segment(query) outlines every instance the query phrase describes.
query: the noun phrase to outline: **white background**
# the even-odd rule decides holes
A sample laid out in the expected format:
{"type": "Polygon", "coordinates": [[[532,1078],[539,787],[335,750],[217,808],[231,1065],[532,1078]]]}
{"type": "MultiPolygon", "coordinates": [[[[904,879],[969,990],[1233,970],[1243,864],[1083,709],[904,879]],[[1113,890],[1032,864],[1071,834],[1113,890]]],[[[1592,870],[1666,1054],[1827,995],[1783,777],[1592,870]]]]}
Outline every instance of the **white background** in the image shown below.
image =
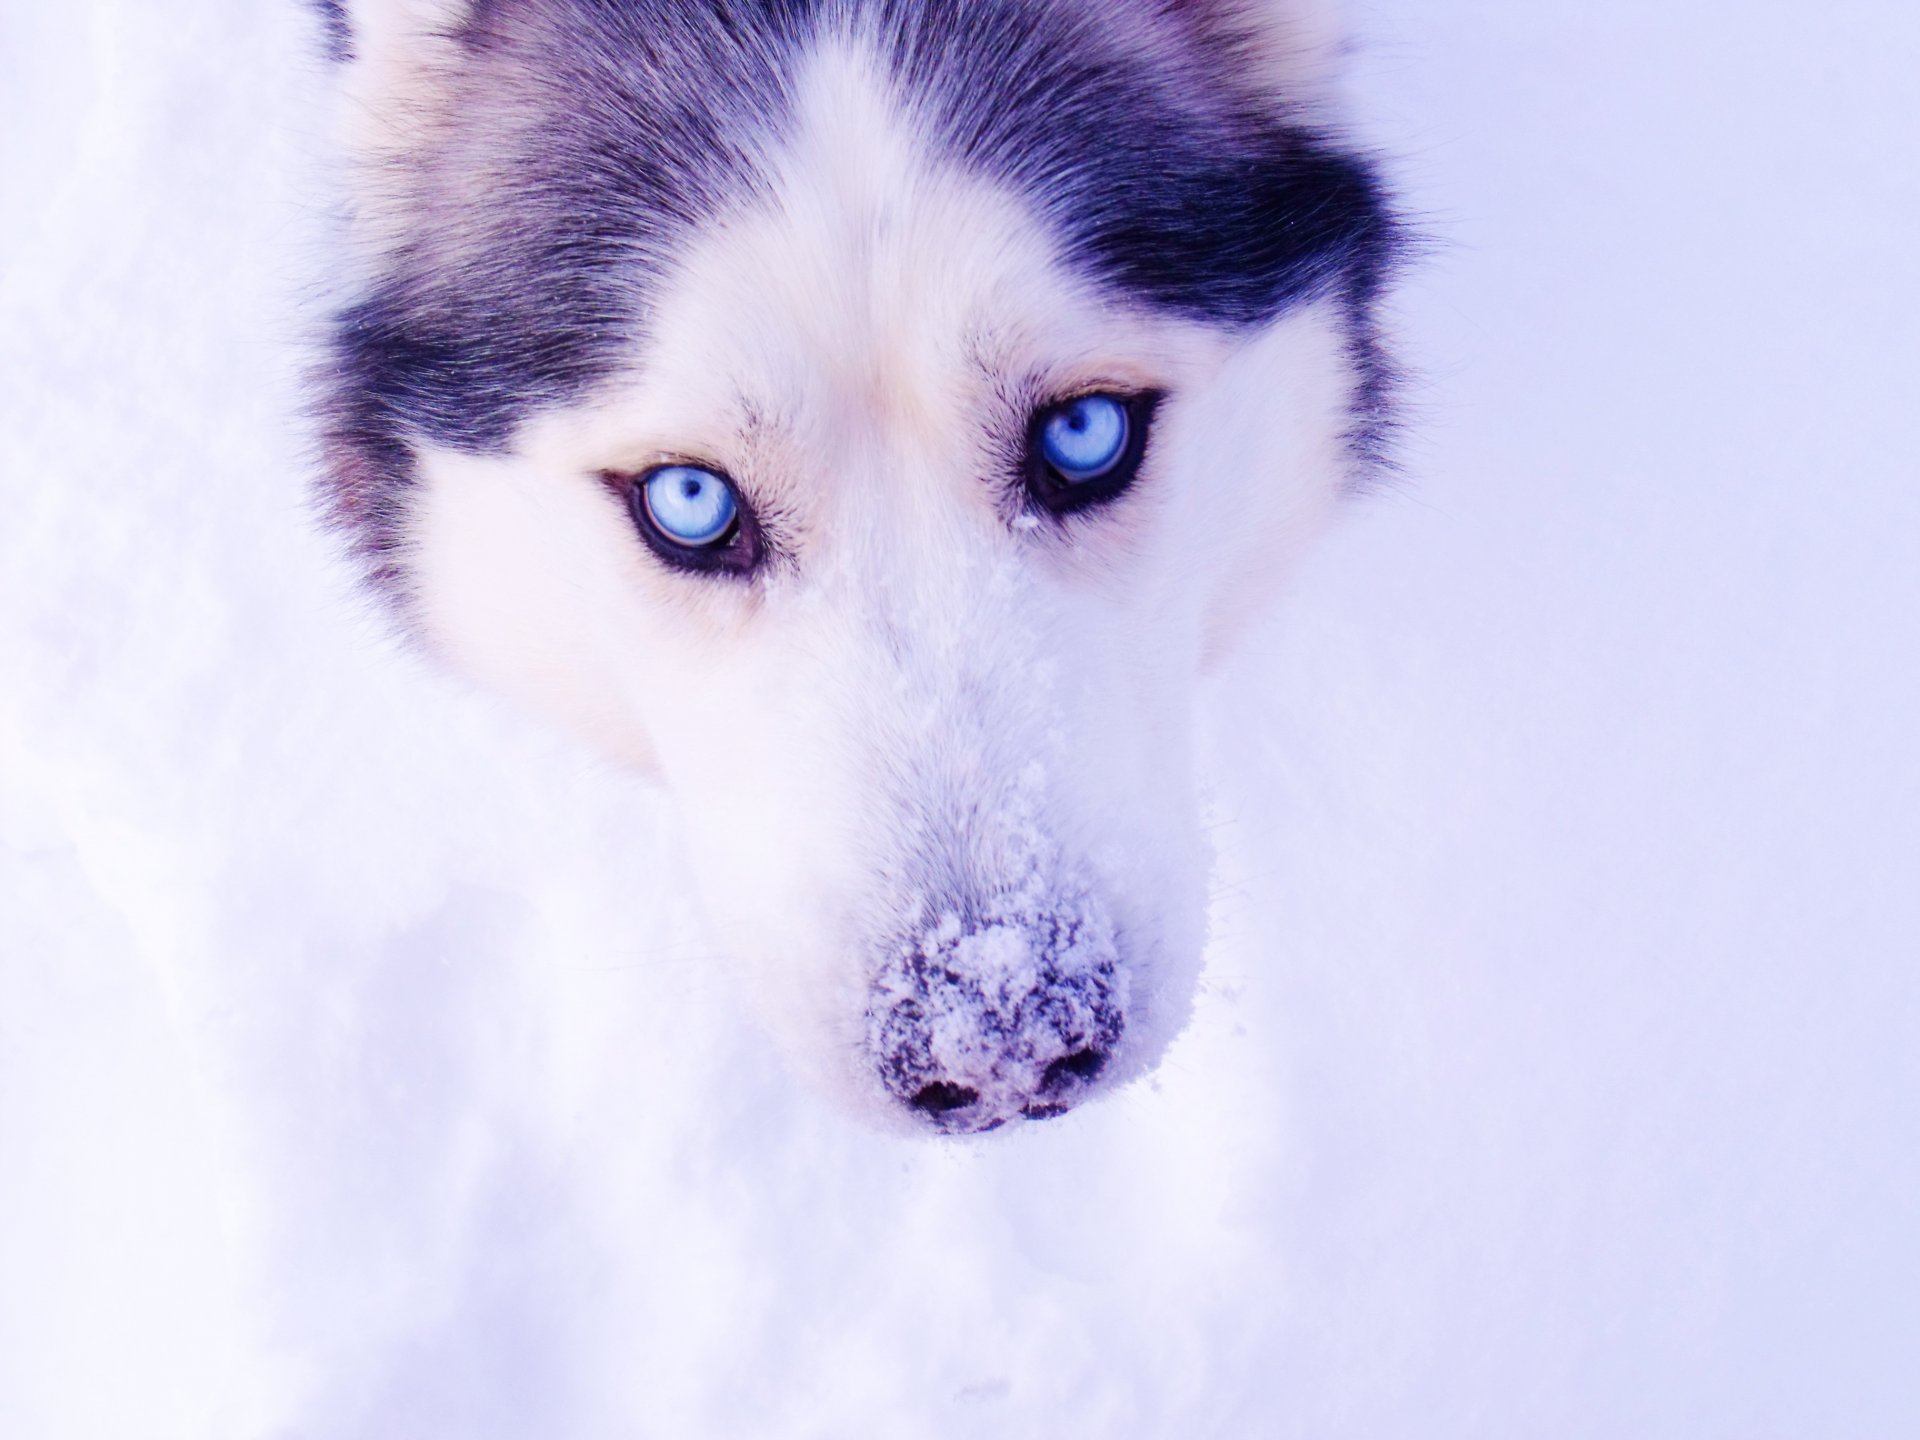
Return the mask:
{"type": "Polygon", "coordinates": [[[1060,1123],[954,1147],[870,1137],[791,1089],[731,1000],[679,895],[669,820],[651,793],[387,648],[305,519],[297,338],[316,311],[323,75],[296,7],[256,0],[0,2],[0,1435],[26,1440],[102,1437],[1005,1437],[1888,1436],[1920,1434],[1919,1059],[1920,283],[1919,11],[1904,3],[1375,3],[1361,14],[1360,107],[1436,248],[1404,285],[1394,321],[1415,370],[1404,485],[1354,509],[1208,708],[1221,856],[1214,944],[1199,1015],[1156,1081],[1060,1123]]]}

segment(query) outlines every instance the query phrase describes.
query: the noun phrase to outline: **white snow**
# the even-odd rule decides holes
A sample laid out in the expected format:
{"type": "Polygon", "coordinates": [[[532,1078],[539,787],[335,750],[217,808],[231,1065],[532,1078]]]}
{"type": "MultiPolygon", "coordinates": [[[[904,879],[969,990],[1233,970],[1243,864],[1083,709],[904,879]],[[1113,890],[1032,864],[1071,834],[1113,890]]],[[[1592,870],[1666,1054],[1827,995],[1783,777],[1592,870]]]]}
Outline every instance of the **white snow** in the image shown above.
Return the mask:
{"type": "Polygon", "coordinates": [[[1892,1436],[1920,1432],[1920,1125],[1920,764],[1920,386],[1914,10],[1889,4],[1368,5],[1359,76],[1365,111],[1438,245],[1398,304],[1415,384],[1406,485],[1356,509],[1223,689],[1211,727],[1222,874],[1201,1008],[1155,1081],[1056,1123],[955,1146],[867,1134],[795,1090],[743,1019],[681,902],[671,826],[650,794],[385,647],[302,514],[296,336],[316,263],[320,77],[297,6],[224,0],[0,7],[0,1435],[28,1440],[153,1437],[1296,1436],[1892,1436]]]}

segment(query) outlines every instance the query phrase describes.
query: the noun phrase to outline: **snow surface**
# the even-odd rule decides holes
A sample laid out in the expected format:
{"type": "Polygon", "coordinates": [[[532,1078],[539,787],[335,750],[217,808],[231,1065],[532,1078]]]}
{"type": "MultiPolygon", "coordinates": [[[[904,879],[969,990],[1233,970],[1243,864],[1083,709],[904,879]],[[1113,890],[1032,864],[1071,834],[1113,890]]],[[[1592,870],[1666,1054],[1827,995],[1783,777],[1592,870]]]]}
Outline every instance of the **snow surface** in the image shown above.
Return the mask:
{"type": "Polygon", "coordinates": [[[0,1434],[9,1437],[1011,1437],[1886,1436],[1920,1434],[1920,1164],[1916,1163],[1920,654],[1920,297],[1914,274],[1917,10],[1903,5],[1376,3],[1364,11],[1363,105],[1439,247],[1403,291],[1400,328],[1417,369],[1407,485],[1356,509],[1221,693],[1210,720],[1222,871],[1199,1018],[1153,1082],[1061,1122],[957,1145],[866,1134],[791,1088],[719,983],[678,891],[671,823],[649,792],[386,648],[302,515],[296,337],[318,267],[319,72],[297,7],[253,0],[0,5],[0,1434]]]}

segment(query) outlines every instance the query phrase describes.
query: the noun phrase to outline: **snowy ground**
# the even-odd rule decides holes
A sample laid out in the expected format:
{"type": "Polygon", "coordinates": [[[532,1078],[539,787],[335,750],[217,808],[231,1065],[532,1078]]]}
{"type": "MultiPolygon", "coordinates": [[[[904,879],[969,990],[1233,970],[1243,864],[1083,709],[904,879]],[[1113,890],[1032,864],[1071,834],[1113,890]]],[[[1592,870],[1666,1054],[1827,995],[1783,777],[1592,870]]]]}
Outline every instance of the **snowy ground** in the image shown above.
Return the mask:
{"type": "Polygon", "coordinates": [[[1201,1014],[1155,1083],[1056,1125],[955,1147],[864,1134],[791,1089],[732,1008],[674,891],[671,829],[647,791],[384,649],[301,516],[294,346],[312,255],[318,73],[293,6],[256,0],[0,0],[0,1433],[23,1440],[141,1437],[1086,1437],[1885,1436],[1920,1434],[1920,1057],[1920,678],[1920,331],[1915,10],[1900,4],[1371,4],[1359,79],[1367,111],[1442,248],[1405,288],[1401,326],[1419,370],[1407,488],[1359,508],[1303,574],[1287,614],[1224,685],[1212,724],[1223,867],[1201,1014]]]}

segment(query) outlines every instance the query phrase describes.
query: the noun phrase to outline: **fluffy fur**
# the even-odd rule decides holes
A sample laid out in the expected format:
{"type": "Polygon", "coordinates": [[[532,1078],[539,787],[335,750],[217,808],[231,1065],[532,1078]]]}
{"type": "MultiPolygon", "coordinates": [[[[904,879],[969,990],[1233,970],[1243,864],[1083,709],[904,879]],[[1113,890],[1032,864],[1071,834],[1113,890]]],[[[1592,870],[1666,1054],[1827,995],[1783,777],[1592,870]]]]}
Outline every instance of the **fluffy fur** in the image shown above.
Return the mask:
{"type": "Polygon", "coordinates": [[[1327,128],[1336,34],[1318,5],[1247,0],[359,0],[331,8],[352,148],[356,299],[337,316],[323,381],[327,506],[404,625],[433,650],[662,780],[683,803],[691,872],[751,994],[800,1069],[885,1123],[962,1132],[1050,1114],[1149,1067],[1186,1017],[1203,934],[1204,867],[1189,750],[1194,686],[1374,455],[1386,398],[1371,314],[1397,235],[1370,167],[1327,128]],[[1019,484],[1031,416],[1050,400],[1099,388],[1162,394],[1138,479],[1111,504],[1062,517],[1036,515],[1019,484]],[[614,477],[687,457],[730,475],[766,532],[766,562],[746,578],[685,573],[643,545],[614,477]]]}

